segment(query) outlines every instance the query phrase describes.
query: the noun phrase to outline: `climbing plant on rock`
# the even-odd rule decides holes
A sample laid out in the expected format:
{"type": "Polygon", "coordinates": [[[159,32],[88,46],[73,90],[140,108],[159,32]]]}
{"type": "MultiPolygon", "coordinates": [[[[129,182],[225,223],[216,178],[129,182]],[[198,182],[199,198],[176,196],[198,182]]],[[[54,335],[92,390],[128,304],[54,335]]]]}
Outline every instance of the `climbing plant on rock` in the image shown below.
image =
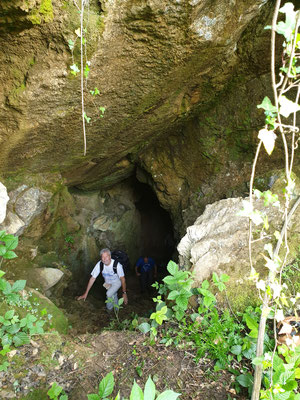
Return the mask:
{"type": "Polygon", "coordinates": [[[287,264],[289,252],[288,228],[291,218],[300,202],[300,197],[295,198],[295,180],[292,172],[295,155],[299,140],[299,129],[297,125],[296,113],[300,110],[299,100],[300,90],[300,36],[299,31],[300,11],[295,11],[293,3],[286,3],[280,9],[281,1],[277,0],[271,27],[265,27],[271,30],[271,75],[274,100],[265,97],[258,107],[264,110],[265,118],[265,126],[259,131],[258,136],[259,141],[253,165],[250,187],[250,200],[246,203],[241,215],[247,216],[250,220],[249,250],[251,269],[251,279],[255,281],[262,300],[262,312],[258,332],[254,382],[252,394],[252,400],[265,399],[299,399],[295,392],[297,385],[296,380],[299,376],[298,360],[299,353],[292,339],[289,344],[290,350],[286,351],[279,348],[278,353],[287,355],[285,364],[277,355],[276,323],[284,320],[284,307],[288,305],[290,300],[293,305],[298,300],[300,294],[288,299],[284,293],[284,287],[281,281],[282,273],[287,264]],[[258,157],[263,146],[270,156],[274,148],[277,136],[282,139],[285,163],[285,181],[286,185],[283,193],[261,192],[254,188],[254,179],[258,157]],[[252,249],[255,242],[252,228],[253,224],[257,227],[261,227],[260,239],[265,241],[263,258],[268,272],[266,279],[261,278],[255,268],[252,261],[252,249]],[[264,200],[265,206],[278,207],[282,210],[282,227],[281,232],[275,231],[271,233],[267,213],[254,209],[254,197],[264,200]],[[267,318],[273,318],[274,324],[275,347],[273,352],[264,354],[264,344],[265,330],[267,318]],[[275,34],[283,35],[284,39],[283,45],[282,64],[277,76],[275,69],[275,34]],[[285,21],[278,22],[280,12],[285,15],[285,21]],[[260,390],[263,373],[265,389],[260,390]],[[297,360],[292,363],[291,358],[297,360]]]}
{"type": "Polygon", "coordinates": [[[91,116],[88,116],[85,109],[85,99],[87,95],[91,95],[91,101],[96,110],[97,117],[103,118],[105,111],[105,107],[102,106],[98,107],[93,99],[101,93],[97,87],[93,89],[88,90],[88,79],[90,70],[91,62],[88,58],[87,52],[88,32],[89,0],[80,0],[80,4],[77,0],[73,0],[73,3],[77,9],[80,16],[80,25],[74,32],[76,38],[69,39],[68,43],[72,56],[72,64],[70,67],[70,73],[75,76],[80,73],[81,102],[81,113],[84,147],[84,155],[86,155],[87,148],[86,129],[86,122],[88,125],[91,121],[91,116]],[[74,50],[79,41],[80,64],[76,63],[74,55],[74,50]]]}

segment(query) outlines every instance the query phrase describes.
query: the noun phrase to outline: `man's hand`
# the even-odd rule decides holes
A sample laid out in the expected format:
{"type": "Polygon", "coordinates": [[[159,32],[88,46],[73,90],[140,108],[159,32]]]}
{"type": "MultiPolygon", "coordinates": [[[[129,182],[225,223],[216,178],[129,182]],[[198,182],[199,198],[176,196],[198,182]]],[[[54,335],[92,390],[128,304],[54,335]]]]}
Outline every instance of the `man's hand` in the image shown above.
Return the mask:
{"type": "Polygon", "coordinates": [[[82,294],[84,295],[79,296],[76,298],[78,301],[83,299],[85,301],[87,297],[87,294],[82,294]]]}
{"type": "Polygon", "coordinates": [[[127,305],[128,303],[128,298],[126,293],[123,293],[124,304],[127,305]]]}

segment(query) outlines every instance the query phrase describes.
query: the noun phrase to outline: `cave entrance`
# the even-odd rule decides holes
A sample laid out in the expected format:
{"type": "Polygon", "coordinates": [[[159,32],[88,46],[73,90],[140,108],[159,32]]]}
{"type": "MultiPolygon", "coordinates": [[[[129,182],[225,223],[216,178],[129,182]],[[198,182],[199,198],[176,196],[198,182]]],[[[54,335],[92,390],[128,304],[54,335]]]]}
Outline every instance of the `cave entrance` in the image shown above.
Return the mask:
{"type": "Polygon", "coordinates": [[[167,211],[162,208],[155,193],[149,185],[136,181],[135,186],[135,190],[138,195],[138,200],[135,204],[141,218],[141,238],[140,243],[141,251],[141,255],[147,255],[153,258],[156,262],[158,267],[163,270],[175,251],[175,245],[173,227],[172,221],[167,211]]]}
{"type": "Polygon", "coordinates": [[[120,320],[131,320],[133,315],[145,316],[156,309],[151,297],[156,296],[155,291],[150,295],[140,293],[139,280],[135,273],[135,267],[138,257],[147,255],[155,260],[158,271],[157,281],[161,280],[166,274],[166,265],[175,253],[175,245],[172,221],[167,211],[162,208],[154,191],[149,184],[139,182],[136,177],[132,177],[127,180],[106,191],[96,192],[72,192],[78,210],[77,220],[82,224],[83,235],[79,235],[82,245],[75,246],[79,260],[85,269],[64,291],[62,308],[64,308],[73,327],[78,333],[98,331],[110,324],[105,308],[106,292],[103,286],[103,279],[99,276],[90,291],[86,301],[76,301],[75,297],[83,293],[89,280],[92,269],[99,260],[99,250],[107,246],[112,250],[122,250],[128,253],[131,264],[131,269],[126,278],[129,301],[128,305],[120,310],[120,320]],[[117,230],[107,229],[111,226],[117,226],[117,230]],[[82,255],[89,255],[88,259],[82,255]],[[114,222],[108,225],[107,221],[114,222]]]}

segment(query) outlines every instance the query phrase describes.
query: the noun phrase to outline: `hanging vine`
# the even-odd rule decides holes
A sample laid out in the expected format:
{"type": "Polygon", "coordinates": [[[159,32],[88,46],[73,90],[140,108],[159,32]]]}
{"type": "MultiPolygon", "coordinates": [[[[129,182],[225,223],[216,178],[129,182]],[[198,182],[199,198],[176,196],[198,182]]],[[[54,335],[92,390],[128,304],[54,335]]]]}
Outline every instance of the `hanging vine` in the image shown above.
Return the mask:
{"type": "Polygon", "coordinates": [[[81,114],[84,148],[84,155],[86,155],[87,149],[86,126],[86,122],[88,125],[91,121],[91,117],[86,114],[85,107],[85,98],[88,93],[92,96],[92,103],[96,110],[97,114],[100,118],[103,118],[105,111],[105,107],[102,106],[98,107],[93,99],[95,96],[100,95],[100,91],[96,86],[93,90],[88,90],[88,80],[91,63],[87,55],[88,32],[89,16],[89,0],[81,0],[79,5],[78,0],[73,0],[73,3],[77,9],[80,16],[80,26],[75,31],[75,39],[69,39],[68,44],[71,51],[72,59],[72,64],[70,67],[72,75],[76,76],[80,73],[81,106],[81,114]],[[80,58],[80,69],[75,61],[74,50],[79,40],[80,44],[79,46],[80,58]]]}

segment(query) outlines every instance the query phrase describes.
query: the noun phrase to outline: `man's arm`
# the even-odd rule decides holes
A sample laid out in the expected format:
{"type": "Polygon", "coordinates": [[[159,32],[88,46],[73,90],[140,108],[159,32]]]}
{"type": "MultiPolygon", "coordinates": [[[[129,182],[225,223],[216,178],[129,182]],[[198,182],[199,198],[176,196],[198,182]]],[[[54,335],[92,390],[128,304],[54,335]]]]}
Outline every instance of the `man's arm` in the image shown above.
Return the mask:
{"type": "Polygon", "coordinates": [[[124,275],[123,277],[120,277],[122,288],[122,292],[125,306],[126,305],[128,304],[128,299],[126,289],[126,283],[124,275]]]}
{"type": "Polygon", "coordinates": [[[85,293],[77,298],[77,300],[79,300],[83,299],[85,301],[91,288],[93,285],[96,279],[97,278],[91,277],[88,283],[85,293]]]}
{"type": "Polygon", "coordinates": [[[139,266],[137,265],[136,264],[135,269],[136,275],[139,276],[141,275],[139,271],[139,266]]]}

